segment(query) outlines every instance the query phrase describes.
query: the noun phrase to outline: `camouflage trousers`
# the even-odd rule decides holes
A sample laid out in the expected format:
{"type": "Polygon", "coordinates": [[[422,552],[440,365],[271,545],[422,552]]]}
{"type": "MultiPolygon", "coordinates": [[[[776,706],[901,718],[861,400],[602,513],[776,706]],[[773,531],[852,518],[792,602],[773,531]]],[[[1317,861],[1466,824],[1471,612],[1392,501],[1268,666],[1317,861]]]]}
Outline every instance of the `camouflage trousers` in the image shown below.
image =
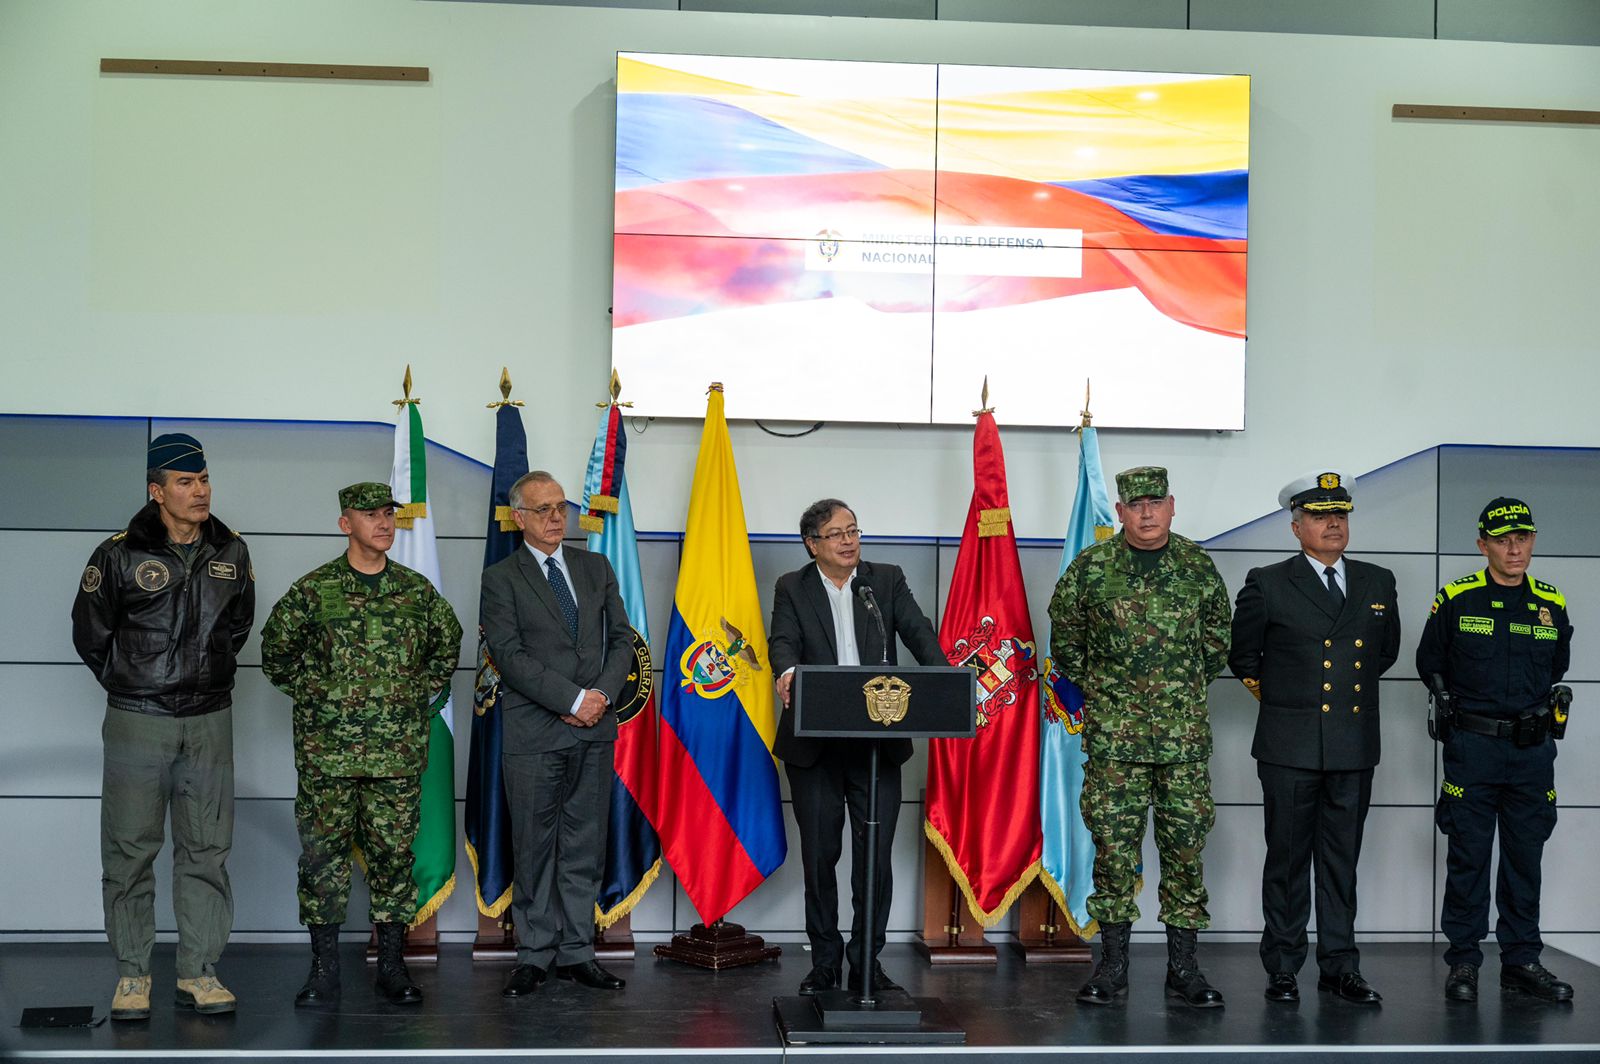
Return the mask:
{"type": "Polygon", "coordinates": [[[409,922],[416,912],[417,888],[412,878],[413,856],[411,848],[419,824],[420,776],[384,777],[338,777],[317,774],[302,767],[295,802],[295,816],[302,849],[298,867],[299,916],[302,924],[342,924],[345,920],[351,881],[352,849],[360,853],[370,894],[369,917],[372,923],[409,922]]]}
{"type": "Polygon", "coordinates": [[[1216,820],[1207,761],[1159,764],[1090,758],[1086,765],[1080,810],[1095,842],[1094,892],[1087,901],[1088,913],[1103,924],[1135,921],[1140,914],[1136,903],[1143,841],[1150,810],[1154,809],[1155,833],[1160,863],[1160,921],[1172,927],[1202,929],[1209,925],[1202,859],[1207,834],[1216,820]]]}

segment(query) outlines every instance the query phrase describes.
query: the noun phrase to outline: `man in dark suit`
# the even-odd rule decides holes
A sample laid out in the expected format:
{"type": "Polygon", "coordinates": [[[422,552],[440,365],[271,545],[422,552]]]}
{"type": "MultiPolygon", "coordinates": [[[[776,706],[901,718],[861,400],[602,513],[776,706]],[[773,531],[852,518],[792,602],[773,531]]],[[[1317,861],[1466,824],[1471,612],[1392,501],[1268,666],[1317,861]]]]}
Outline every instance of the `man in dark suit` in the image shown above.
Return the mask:
{"type": "Polygon", "coordinates": [[[772,752],[784,762],[800,837],[804,872],[806,928],[814,966],[798,988],[803,996],[838,987],[846,950],[838,926],[838,890],[835,869],[841,854],[845,811],[849,811],[852,839],[852,926],[849,946],[850,988],[859,992],[867,962],[873,963],[875,990],[895,988],[876,961],[884,944],[892,892],[891,851],[900,803],[901,766],[912,754],[908,739],[881,741],[878,792],[877,884],[870,956],[864,956],[865,854],[869,745],[860,741],[803,739],[796,736],[791,695],[794,668],[800,664],[835,665],[873,664],[884,660],[885,646],[866,603],[873,599],[888,637],[887,662],[897,663],[895,636],[901,638],[921,665],[948,665],[933,627],[917,605],[898,566],[860,561],[860,533],[854,512],[841,500],[824,498],[807,509],[800,520],[800,535],[814,562],[780,578],[775,589],[768,651],[783,708],[772,752]]]}
{"type": "Polygon", "coordinates": [[[604,557],[564,543],[567,505],[562,487],[547,472],[533,471],[516,481],[508,493],[515,520],[523,532],[524,548],[483,571],[480,614],[489,655],[503,682],[503,769],[512,824],[514,879],[511,910],[518,941],[518,958],[502,993],[514,997],[532,993],[546,978],[553,962],[556,976],[596,989],[620,989],[625,983],[595,963],[593,946],[594,906],[599,893],[605,849],[617,722],[613,708],[633,661],[631,629],[612,568],[604,557]]]}
{"type": "Polygon", "coordinates": [[[1265,996],[1274,1001],[1298,1001],[1296,974],[1306,958],[1312,864],[1316,872],[1318,988],[1354,1003],[1377,1005],[1382,997],[1361,977],[1353,930],[1356,910],[1356,872],[1374,769],[1380,757],[1379,678],[1397,659],[1400,635],[1394,576],[1389,570],[1345,557],[1352,500],[1340,474],[1325,471],[1293,482],[1280,491],[1279,502],[1291,512],[1291,528],[1303,551],[1275,564],[1251,570],[1237,598],[1232,631],[1231,670],[1261,702],[1252,750],[1263,789],[1266,851],[1263,879],[1264,928],[1260,950],[1268,978],[1265,996]]]}

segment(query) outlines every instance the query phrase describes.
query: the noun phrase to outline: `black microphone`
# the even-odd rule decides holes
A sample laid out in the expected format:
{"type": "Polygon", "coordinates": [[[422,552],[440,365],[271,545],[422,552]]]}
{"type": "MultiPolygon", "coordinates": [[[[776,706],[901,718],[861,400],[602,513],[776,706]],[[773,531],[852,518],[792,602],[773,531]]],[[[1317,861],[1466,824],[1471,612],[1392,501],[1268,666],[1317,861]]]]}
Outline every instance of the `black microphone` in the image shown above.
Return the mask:
{"type": "Polygon", "coordinates": [[[859,582],[857,586],[857,594],[876,623],[882,649],[882,658],[880,664],[888,664],[886,632],[881,612],[876,600],[875,594],[872,588],[866,582],[859,582]]]}

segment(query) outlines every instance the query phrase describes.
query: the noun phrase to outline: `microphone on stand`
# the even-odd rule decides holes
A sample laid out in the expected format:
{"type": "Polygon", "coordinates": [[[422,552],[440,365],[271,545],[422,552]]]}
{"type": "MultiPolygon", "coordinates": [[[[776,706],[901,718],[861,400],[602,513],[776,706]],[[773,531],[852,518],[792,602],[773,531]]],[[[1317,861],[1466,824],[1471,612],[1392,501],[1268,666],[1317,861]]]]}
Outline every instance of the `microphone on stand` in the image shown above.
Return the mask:
{"type": "Polygon", "coordinates": [[[886,632],[881,612],[872,588],[864,581],[857,584],[857,594],[874,620],[880,637],[880,644],[882,648],[882,655],[880,664],[888,665],[888,649],[886,632]]]}

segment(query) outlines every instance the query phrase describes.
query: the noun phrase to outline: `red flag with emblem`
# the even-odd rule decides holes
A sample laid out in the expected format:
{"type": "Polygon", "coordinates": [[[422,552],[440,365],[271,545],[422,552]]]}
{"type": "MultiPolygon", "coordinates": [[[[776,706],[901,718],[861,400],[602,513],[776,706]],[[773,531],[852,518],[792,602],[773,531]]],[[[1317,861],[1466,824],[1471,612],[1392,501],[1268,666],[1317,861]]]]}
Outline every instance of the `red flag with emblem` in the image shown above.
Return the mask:
{"type": "Polygon", "coordinates": [[[941,626],[940,640],[950,662],[977,671],[977,735],[970,739],[930,740],[925,833],[943,857],[975,916],[986,927],[996,923],[1039,872],[1042,849],[1039,797],[1038,659],[1010,512],[1002,446],[992,413],[978,415],[974,444],[974,489],[941,626]]]}

